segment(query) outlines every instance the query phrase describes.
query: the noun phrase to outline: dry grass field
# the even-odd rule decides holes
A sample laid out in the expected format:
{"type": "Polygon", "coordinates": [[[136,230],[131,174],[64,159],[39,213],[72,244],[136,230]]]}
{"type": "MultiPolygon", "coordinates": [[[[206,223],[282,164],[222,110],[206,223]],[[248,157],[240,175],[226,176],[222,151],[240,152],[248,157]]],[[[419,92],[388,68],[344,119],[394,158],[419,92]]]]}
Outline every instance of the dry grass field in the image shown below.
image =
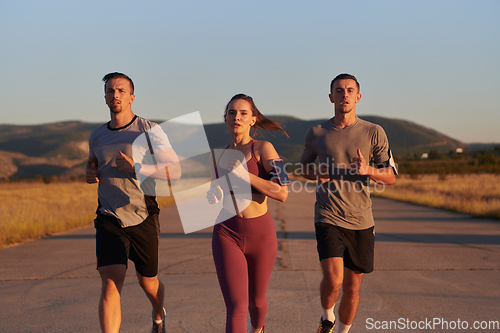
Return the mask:
{"type": "Polygon", "coordinates": [[[417,177],[410,177],[407,175],[399,175],[395,184],[391,186],[386,186],[384,191],[375,191],[371,193],[374,195],[394,199],[400,201],[409,202],[432,207],[473,215],[479,217],[484,217],[500,219],[500,175],[496,174],[468,174],[464,175],[449,175],[445,176],[431,175],[420,175],[417,177]]]}
{"type": "MultiPolygon", "coordinates": [[[[54,233],[92,224],[97,206],[97,184],[90,185],[82,182],[54,183],[47,184],[40,182],[15,182],[11,183],[0,183],[0,248],[54,233]]],[[[159,198],[159,205],[163,206],[173,201],[168,198],[159,198]]]]}
{"type": "MultiPolygon", "coordinates": [[[[81,182],[55,183],[46,184],[41,182],[16,182],[12,183],[0,183],[0,248],[54,233],[92,224],[97,203],[97,185],[90,185],[81,182]]],[[[401,174],[394,185],[385,187],[384,192],[378,188],[372,192],[374,195],[472,215],[482,217],[500,219],[500,175],[488,174],[470,174],[466,175],[449,175],[445,177],[436,175],[421,175],[416,178],[401,174]]],[[[160,206],[166,206],[174,201],[168,197],[161,197],[157,199],[160,206]]]]}

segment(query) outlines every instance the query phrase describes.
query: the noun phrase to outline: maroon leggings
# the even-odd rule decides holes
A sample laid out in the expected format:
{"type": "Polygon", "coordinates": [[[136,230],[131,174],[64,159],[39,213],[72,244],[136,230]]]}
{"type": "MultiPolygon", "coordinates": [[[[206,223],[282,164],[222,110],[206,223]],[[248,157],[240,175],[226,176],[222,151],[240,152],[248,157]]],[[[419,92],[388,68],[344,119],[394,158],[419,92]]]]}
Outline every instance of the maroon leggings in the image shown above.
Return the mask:
{"type": "Polygon", "coordinates": [[[212,246],[213,256],[219,282],[226,306],[227,313],[226,322],[226,333],[248,333],[246,319],[249,310],[252,327],[259,328],[264,326],[267,309],[267,300],[266,293],[270,277],[277,253],[277,238],[273,220],[268,211],[264,215],[254,218],[242,218],[237,216],[215,226],[213,231],[212,246]]]}

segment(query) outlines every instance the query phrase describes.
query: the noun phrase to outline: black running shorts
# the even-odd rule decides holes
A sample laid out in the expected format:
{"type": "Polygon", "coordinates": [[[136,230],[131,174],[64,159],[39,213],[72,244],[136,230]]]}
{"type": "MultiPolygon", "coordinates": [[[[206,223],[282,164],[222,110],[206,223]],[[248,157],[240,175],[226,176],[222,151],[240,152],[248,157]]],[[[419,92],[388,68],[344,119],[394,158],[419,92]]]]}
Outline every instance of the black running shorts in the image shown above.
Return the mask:
{"type": "Polygon", "coordinates": [[[148,218],[138,225],[124,228],[119,224],[117,218],[107,215],[98,213],[94,223],[96,230],[96,246],[97,268],[115,264],[123,264],[128,266],[128,259],[133,260],[137,272],[143,276],[148,277],[153,277],[157,275],[158,271],[158,259],[159,227],[158,214],[149,215],[148,218]]]}
{"type": "Polygon", "coordinates": [[[317,247],[320,260],[335,257],[342,257],[344,260],[344,267],[348,268],[355,272],[368,273],[373,272],[374,262],[374,242],[375,240],[374,227],[362,230],[350,230],[327,223],[317,222],[315,224],[317,247]]]}

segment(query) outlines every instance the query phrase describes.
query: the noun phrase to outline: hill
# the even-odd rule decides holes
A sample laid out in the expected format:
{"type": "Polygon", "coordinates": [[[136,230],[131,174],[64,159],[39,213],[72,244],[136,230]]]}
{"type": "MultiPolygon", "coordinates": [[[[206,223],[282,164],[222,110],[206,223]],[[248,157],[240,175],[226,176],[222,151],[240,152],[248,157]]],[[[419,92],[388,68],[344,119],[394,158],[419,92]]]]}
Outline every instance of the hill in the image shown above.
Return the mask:
{"type": "Polygon", "coordinates": [[[0,125],[0,160],[1,164],[0,171],[0,178],[32,178],[36,175],[47,176],[78,176],[84,173],[84,166],[88,156],[88,137],[91,130],[100,125],[74,121],[29,126],[17,125],[0,125]]]}
{"type": "MultiPolygon", "coordinates": [[[[395,156],[404,156],[410,154],[417,154],[419,155],[432,149],[442,152],[446,152],[460,148],[469,148],[469,145],[449,137],[436,131],[414,123],[404,120],[392,119],[374,116],[360,116],[362,119],[382,126],[386,132],[393,152],[395,156]]],[[[303,120],[292,117],[273,116],[272,118],[282,123],[290,138],[287,138],[278,132],[270,133],[265,132],[261,133],[261,137],[266,140],[271,141],[275,146],[277,150],[287,161],[294,162],[299,160],[303,147],[305,133],[310,127],[328,119],[307,120],[303,120]]],[[[204,125],[211,147],[218,147],[227,145],[229,134],[228,130],[224,124],[213,124],[209,125],[204,125]]]]}
{"type": "MultiPolygon", "coordinates": [[[[88,155],[88,137],[92,129],[102,125],[94,123],[86,123],[78,121],[70,121],[29,126],[15,125],[0,125],[0,178],[33,178],[36,174],[45,177],[51,176],[74,177],[82,176],[88,155]]],[[[388,136],[391,147],[395,155],[405,156],[409,154],[420,154],[431,149],[446,152],[459,148],[470,148],[470,146],[440,133],[409,121],[371,116],[361,116],[362,119],[379,124],[384,128],[388,136]]],[[[295,162],[299,159],[303,146],[304,137],[308,128],[327,119],[309,120],[303,120],[293,117],[273,116],[272,118],[282,123],[290,136],[288,139],[283,135],[277,132],[270,133],[262,132],[259,138],[271,141],[284,159],[289,162],[295,162]]],[[[212,148],[223,147],[229,143],[229,132],[224,123],[204,125],[209,143],[212,148]]],[[[179,131],[187,130],[188,125],[181,125],[179,131]]]]}

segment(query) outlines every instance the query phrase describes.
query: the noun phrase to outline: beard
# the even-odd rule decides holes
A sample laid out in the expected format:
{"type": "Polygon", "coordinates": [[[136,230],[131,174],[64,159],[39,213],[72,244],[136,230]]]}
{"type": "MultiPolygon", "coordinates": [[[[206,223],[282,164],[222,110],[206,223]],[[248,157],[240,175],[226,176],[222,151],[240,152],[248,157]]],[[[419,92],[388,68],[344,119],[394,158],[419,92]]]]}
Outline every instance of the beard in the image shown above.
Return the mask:
{"type": "Polygon", "coordinates": [[[109,112],[116,113],[114,114],[119,113],[122,111],[122,107],[121,104],[117,104],[119,105],[108,105],[108,106],[110,110],[111,111],[109,112]]]}
{"type": "Polygon", "coordinates": [[[342,114],[347,114],[353,111],[354,107],[350,105],[349,104],[347,108],[341,107],[337,109],[338,112],[342,114]]]}

